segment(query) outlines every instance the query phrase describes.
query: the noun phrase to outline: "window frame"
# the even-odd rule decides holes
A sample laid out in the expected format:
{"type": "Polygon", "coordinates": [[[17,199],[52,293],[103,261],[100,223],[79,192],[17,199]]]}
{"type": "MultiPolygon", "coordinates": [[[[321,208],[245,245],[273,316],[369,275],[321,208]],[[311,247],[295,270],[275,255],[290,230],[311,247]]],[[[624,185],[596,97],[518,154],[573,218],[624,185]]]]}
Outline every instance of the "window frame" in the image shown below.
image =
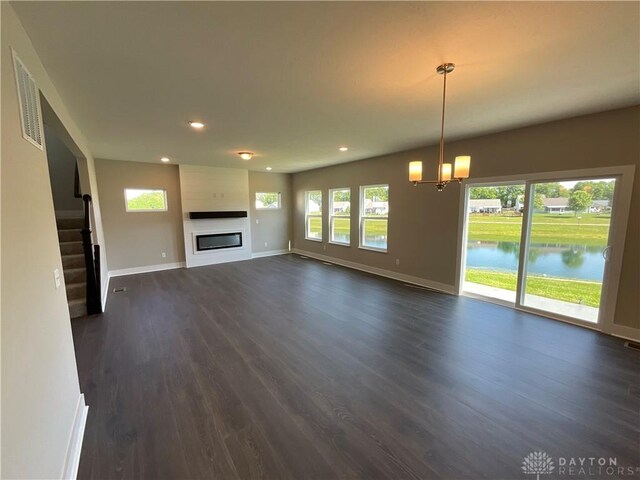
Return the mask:
{"type": "Polygon", "coordinates": [[[125,211],[127,213],[151,213],[168,212],[168,197],[167,190],[163,188],[147,188],[125,187],[123,191],[124,195],[125,211]],[[130,209],[126,192],[130,190],[144,191],[153,192],[157,192],[159,191],[163,193],[164,203],[164,207],[161,209],[130,209]]]}
{"type": "Polygon", "coordinates": [[[329,196],[329,243],[342,246],[351,246],[351,236],[349,231],[349,242],[343,242],[337,241],[333,239],[333,232],[334,222],[335,218],[347,218],[349,221],[349,229],[351,229],[351,206],[352,202],[351,197],[351,187],[344,187],[340,188],[333,188],[328,190],[329,196]],[[333,214],[334,192],[348,191],[350,200],[349,201],[350,213],[347,215],[337,215],[333,214]]]}
{"type": "Polygon", "coordinates": [[[322,243],[324,236],[324,230],[322,222],[323,200],[323,193],[321,189],[316,190],[309,190],[305,191],[305,239],[311,241],[319,242],[322,243]],[[309,201],[311,193],[319,193],[321,202],[319,214],[315,213],[309,213],[309,201]],[[321,231],[320,232],[320,238],[309,237],[310,218],[320,218],[321,231]]]}
{"type": "Polygon", "coordinates": [[[282,196],[281,192],[267,192],[259,191],[261,192],[256,191],[254,197],[254,206],[256,210],[264,211],[268,211],[281,210],[282,208],[282,196]],[[256,196],[260,194],[277,194],[277,199],[278,197],[277,203],[278,207],[258,207],[256,203],[258,200],[256,196]]]}
{"type": "MultiPolygon", "coordinates": [[[[388,207],[386,217],[364,215],[365,210],[364,206],[365,198],[365,190],[371,188],[386,187],[389,193],[390,192],[390,188],[389,184],[373,184],[369,185],[361,185],[359,195],[359,249],[368,250],[380,253],[388,253],[389,220],[389,205],[388,207]],[[365,232],[364,225],[366,220],[379,220],[381,219],[385,219],[387,223],[387,243],[386,248],[382,248],[370,246],[364,244],[365,232]]],[[[389,199],[388,204],[390,205],[389,199]]]]}

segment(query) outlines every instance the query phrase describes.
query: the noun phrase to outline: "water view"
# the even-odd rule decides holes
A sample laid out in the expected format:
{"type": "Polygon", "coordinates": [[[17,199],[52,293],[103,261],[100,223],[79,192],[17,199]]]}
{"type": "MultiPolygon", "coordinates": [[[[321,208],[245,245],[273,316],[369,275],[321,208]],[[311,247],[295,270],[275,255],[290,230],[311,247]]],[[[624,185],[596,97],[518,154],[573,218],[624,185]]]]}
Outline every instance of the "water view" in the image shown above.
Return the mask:
{"type": "MultiPolygon", "coordinates": [[[[605,261],[602,253],[603,247],[595,246],[534,243],[530,245],[528,256],[528,273],[544,275],[551,277],[567,278],[568,277],[585,280],[600,281],[605,261]]],[[[520,252],[519,243],[513,242],[492,242],[471,241],[467,242],[467,267],[505,271],[517,272],[520,252]]]]}
{"type": "MultiPolygon", "coordinates": [[[[604,255],[607,246],[615,181],[611,179],[535,184],[532,190],[533,213],[530,226],[526,232],[529,244],[526,260],[523,304],[551,312],[595,322],[598,316],[604,271],[606,262],[604,255]]],[[[464,290],[513,302],[518,282],[518,271],[525,191],[525,184],[470,187],[467,220],[467,240],[464,290]]]]}

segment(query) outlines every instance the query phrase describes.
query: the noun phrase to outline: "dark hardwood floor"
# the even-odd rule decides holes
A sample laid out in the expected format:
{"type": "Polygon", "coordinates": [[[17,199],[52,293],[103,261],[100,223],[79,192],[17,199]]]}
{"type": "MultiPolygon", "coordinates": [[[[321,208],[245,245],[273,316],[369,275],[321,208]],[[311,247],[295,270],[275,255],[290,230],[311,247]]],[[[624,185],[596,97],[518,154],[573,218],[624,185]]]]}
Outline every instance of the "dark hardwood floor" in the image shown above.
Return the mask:
{"type": "MultiPolygon", "coordinates": [[[[477,300],[441,294],[294,255],[287,255],[229,264],[113,278],[109,288],[127,286],[126,293],[109,293],[107,314],[73,322],[73,328],[81,386],[90,407],[78,478],[108,479],[131,478],[295,478],[411,478],[492,479],[537,478],[522,472],[522,459],[532,451],[543,451],[553,457],[558,475],[558,457],[616,457],[619,466],[640,466],[640,353],[624,347],[620,339],[477,300]]],[[[613,476],[543,475],[539,478],[617,478],[613,476]]],[[[637,469],[623,478],[640,475],[637,469]]]]}

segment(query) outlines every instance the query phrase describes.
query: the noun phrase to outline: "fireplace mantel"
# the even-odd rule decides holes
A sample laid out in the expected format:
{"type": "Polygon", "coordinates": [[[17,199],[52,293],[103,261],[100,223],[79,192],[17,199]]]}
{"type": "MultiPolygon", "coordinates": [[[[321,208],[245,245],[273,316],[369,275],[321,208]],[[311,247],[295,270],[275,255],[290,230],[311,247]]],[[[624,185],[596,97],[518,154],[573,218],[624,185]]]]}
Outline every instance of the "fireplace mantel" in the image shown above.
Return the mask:
{"type": "Polygon", "coordinates": [[[243,218],[247,217],[247,211],[200,211],[196,212],[189,212],[189,218],[193,220],[202,219],[211,219],[234,218],[243,218]]]}

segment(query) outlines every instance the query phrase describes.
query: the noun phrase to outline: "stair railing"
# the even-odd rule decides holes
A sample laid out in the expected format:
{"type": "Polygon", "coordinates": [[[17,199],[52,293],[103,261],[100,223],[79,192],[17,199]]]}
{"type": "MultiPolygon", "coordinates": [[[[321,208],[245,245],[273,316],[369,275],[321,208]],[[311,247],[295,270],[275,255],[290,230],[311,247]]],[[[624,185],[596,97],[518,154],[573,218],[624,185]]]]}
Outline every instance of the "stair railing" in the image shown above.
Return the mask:
{"type": "Polygon", "coordinates": [[[92,200],[90,195],[86,194],[82,196],[84,204],[84,219],[83,228],[81,231],[86,273],[86,300],[87,314],[91,315],[93,314],[102,313],[102,309],[100,291],[100,249],[99,245],[92,245],[90,222],[90,209],[92,200]]]}

